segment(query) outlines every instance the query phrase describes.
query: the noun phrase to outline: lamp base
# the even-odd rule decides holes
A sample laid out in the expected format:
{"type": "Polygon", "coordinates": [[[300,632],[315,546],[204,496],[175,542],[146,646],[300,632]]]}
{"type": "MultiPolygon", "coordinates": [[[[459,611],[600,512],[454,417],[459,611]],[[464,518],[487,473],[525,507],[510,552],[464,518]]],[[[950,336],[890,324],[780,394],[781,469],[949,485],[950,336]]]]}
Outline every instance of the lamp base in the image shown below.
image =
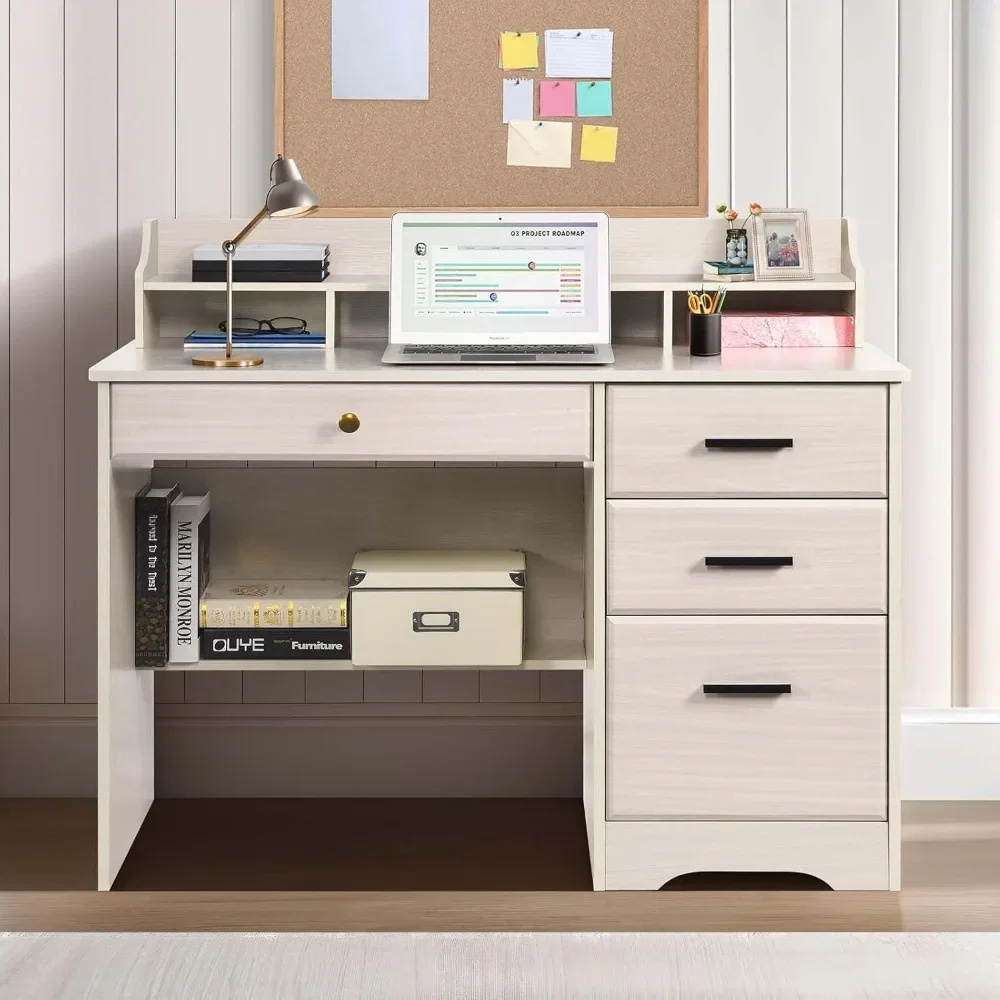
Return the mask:
{"type": "Polygon", "coordinates": [[[228,357],[224,354],[217,354],[213,355],[196,355],[191,360],[193,365],[204,367],[233,368],[242,368],[260,366],[264,361],[263,357],[257,355],[233,354],[228,357]]]}

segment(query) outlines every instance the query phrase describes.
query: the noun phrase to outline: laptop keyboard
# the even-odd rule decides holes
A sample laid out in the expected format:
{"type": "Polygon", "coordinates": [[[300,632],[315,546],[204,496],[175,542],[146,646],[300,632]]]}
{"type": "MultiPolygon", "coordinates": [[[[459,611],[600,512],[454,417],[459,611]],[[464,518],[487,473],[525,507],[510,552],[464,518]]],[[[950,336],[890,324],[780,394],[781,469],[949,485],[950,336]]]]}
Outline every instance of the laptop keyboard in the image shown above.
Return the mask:
{"type": "Polygon", "coordinates": [[[439,354],[488,355],[492,356],[509,354],[516,355],[560,354],[565,355],[593,355],[597,352],[593,345],[405,345],[402,350],[403,354],[439,354]]]}

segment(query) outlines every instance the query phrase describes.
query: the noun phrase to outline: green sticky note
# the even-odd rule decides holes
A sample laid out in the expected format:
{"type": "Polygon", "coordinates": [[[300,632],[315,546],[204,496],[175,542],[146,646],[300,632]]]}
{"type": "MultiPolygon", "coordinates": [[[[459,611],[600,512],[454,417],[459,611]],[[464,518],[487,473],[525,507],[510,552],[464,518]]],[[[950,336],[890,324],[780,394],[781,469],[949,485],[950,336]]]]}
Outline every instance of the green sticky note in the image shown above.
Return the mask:
{"type": "Polygon", "coordinates": [[[577,116],[582,117],[612,117],[612,88],[611,81],[579,81],[577,85],[577,116]]]}

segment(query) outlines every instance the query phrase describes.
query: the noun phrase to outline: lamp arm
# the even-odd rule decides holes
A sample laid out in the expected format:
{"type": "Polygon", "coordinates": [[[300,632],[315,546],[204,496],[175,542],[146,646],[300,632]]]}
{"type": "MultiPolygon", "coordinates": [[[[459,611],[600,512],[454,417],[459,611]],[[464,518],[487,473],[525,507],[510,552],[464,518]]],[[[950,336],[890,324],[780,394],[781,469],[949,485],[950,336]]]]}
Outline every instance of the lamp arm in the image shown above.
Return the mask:
{"type": "Polygon", "coordinates": [[[233,251],[239,246],[259,223],[263,219],[267,216],[268,212],[266,204],[265,204],[251,221],[240,231],[236,237],[223,243],[223,248],[224,252],[227,243],[232,245],[233,251]]]}

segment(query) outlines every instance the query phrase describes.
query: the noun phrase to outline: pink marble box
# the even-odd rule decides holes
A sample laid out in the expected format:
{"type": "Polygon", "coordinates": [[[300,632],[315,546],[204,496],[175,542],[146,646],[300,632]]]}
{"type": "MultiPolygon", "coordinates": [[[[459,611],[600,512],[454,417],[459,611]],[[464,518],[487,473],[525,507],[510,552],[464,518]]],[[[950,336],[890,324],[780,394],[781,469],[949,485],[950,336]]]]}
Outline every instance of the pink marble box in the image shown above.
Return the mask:
{"type": "Polygon", "coordinates": [[[778,347],[855,347],[854,316],[842,314],[823,315],[792,313],[775,314],[727,312],[722,313],[721,332],[722,346],[731,348],[778,347]]]}

